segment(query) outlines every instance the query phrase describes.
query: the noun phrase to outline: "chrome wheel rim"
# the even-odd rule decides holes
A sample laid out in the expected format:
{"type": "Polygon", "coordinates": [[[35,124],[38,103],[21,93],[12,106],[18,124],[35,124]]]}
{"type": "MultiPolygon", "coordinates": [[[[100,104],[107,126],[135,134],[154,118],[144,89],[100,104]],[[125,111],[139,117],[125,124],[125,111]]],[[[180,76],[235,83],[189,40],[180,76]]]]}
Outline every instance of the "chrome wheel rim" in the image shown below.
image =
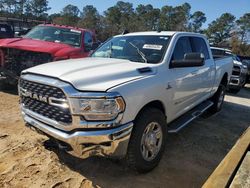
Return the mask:
{"type": "Polygon", "coordinates": [[[226,91],[222,90],[218,100],[218,104],[217,106],[219,109],[222,105],[224,100],[225,92],[226,91]]]}
{"type": "Polygon", "coordinates": [[[156,157],[159,152],[161,148],[163,136],[162,129],[159,123],[155,122],[152,122],[148,124],[145,129],[141,140],[141,153],[143,158],[147,161],[152,161],[156,157]]]}

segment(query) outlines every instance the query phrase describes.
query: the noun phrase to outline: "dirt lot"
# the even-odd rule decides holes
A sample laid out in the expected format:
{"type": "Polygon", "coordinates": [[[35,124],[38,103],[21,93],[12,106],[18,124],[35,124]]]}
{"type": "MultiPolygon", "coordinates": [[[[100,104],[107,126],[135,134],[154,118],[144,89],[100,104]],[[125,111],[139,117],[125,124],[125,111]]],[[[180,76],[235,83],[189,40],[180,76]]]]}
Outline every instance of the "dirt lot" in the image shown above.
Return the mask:
{"type": "Polygon", "coordinates": [[[239,94],[227,96],[223,110],[219,113],[211,117],[204,117],[197,120],[179,133],[174,135],[169,135],[166,150],[159,166],[154,170],[147,174],[137,174],[127,169],[123,163],[117,162],[102,158],[94,158],[83,160],[73,157],[55,148],[45,149],[44,141],[48,140],[45,136],[41,136],[25,127],[20,115],[18,104],[18,96],[14,93],[0,91],[0,187],[108,187],[193,187],[200,187],[224,157],[239,137],[250,124],[250,84],[247,88],[243,89],[239,94]]]}

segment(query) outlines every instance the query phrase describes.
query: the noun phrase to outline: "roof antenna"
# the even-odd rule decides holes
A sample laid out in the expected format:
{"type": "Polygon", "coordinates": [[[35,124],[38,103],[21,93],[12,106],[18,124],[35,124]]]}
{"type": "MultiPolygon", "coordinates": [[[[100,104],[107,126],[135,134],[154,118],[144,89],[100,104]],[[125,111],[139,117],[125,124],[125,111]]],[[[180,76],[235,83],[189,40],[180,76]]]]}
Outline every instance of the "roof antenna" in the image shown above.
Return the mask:
{"type": "Polygon", "coordinates": [[[130,32],[126,29],[125,29],[122,34],[123,35],[128,34],[130,32]]]}

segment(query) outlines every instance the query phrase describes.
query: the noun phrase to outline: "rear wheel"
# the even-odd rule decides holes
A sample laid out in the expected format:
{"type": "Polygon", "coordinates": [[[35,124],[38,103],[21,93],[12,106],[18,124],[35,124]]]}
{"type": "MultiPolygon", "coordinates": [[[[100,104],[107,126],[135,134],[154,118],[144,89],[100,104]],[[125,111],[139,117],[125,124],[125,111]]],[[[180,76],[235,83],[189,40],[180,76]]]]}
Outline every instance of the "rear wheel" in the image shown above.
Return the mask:
{"type": "Polygon", "coordinates": [[[241,89],[242,88],[238,88],[236,89],[229,89],[229,92],[235,94],[237,94],[241,89]]]}
{"type": "Polygon", "coordinates": [[[166,137],[166,122],[164,114],[160,110],[153,108],[148,108],[143,111],[135,121],[134,129],[133,130],[131,136],[127,154],[127,162],[129,166],[139,172],[147,172],[151,170],[157,166],[162,156],[165,147],[166,137]]]}
{"type": "Polygon", "coordinates": [[[221,110],[224,100],[226,88],[224,85],[220,84],[220,86],[219,86],[217,91],[211,99],[212,102],[214,103],[210,109],[210,112],[215,113],[221,110]]]}
{"type": "Polygon", "coordinates": [[[246,82],[246,83],[250,83],[250,75],[247,75],[246,82]]]}

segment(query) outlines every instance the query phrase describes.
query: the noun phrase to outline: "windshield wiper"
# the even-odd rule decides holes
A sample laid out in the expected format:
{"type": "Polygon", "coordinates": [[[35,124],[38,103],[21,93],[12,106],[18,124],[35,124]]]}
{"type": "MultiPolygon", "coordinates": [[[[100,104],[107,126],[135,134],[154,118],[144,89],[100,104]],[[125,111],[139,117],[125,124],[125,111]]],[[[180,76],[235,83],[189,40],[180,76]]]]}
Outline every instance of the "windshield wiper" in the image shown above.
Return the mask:
{"type": "Polygon", "coordinates": [[[129,42],[130,45],[134,47],[137,51],[137,53],[141,56],[144,61],[144,63],[147,63],[146,55],[141,51],[140,50],[138,47],[131,42],[129,42]]]}

